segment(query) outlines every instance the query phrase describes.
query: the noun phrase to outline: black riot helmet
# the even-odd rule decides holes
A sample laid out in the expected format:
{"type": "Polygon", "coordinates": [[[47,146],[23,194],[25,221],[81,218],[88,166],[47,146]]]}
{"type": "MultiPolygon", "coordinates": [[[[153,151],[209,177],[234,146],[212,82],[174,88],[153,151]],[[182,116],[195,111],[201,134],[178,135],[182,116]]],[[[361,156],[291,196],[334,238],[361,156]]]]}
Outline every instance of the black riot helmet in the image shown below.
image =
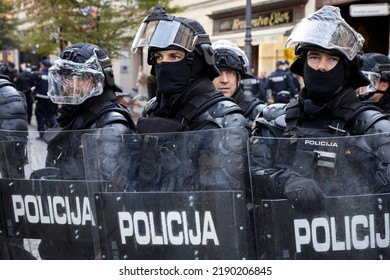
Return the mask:
{"type": "MultiPolygon", "coordinates": [[[[379,53],[364,53],[361,58],[362,62],[361,70],[363,74],[370,80],[370,84],[365,87],[361,87],[359,90],[359,97],[365,99],[369,98],[371,96],[375,93],[385,93],[377,88],[377,81],[385,81],[390,82],[390,59],[386,55],[379,53]]],[[[385,91],[389,93],[390,87],[385,91]]]]}
{"type": "Polygon", "coordinates": [[[379,53],[367,53],[362,56],[362,65],[361,69],[365,74],[368,72],[379,74],[380,79],[386,81],[390,81],[390,61],[389,57],[383,54],[379,53]]]}
{"type": "Polygon", "coordinates": [[[59,104],[64,104],[77,105],[82,103],[89,97],[100,95],[103,91],[105,86],[111,87],[114,91],[123,92],[115,83],[111,61],[106,52],[100,47],[96,45],[87,43],[78,43],[65,48],[49,70],[49,90],[48,94],[53,102],[59,104]],[[73,87],[66,87],[71,83],[73,83],[73,87]]]}
{"type": "Polygon", "coordinates": [[[248,71],[249,62],[244,52],[237,46],[230,42],[226,40],[219,40],[212,44],[213,51],[214,49],[216,65],[219,70],[234,70],[239,74],[241,78],[245,79],[249,78],[253,78],[253,75],[250,73],[248,71]]]}
{"type": "Polygon", "coordinates": [[[144,47],[148,47],[148,64],[152,65],[151,74],[154,75],[154,59],[153,52],[159,50],[178,48],[182,49],[186,51],[186,59],[190,64],[200,58],[199,62],[203,63],[203,70],[212,80],[220,74],[215,64],[214,55],[209,36],[205,31],[201,24],[195,20],[183,17],[176,17],[172,15],[166,14],[165,8],[161,5],[157,5],[151,14],[142,21],[138,29],[132,44],[132,50],[135,54],[138,48],[144,47]]]}

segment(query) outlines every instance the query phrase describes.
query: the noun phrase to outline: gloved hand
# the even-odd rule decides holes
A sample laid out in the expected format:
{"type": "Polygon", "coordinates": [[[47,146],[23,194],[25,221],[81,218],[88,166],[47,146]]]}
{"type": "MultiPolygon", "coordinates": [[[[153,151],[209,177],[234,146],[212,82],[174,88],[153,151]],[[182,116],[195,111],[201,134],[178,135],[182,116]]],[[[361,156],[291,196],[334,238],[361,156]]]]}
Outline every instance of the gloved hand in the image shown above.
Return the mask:
{"type": "Polygon", "coordinates": [[[302,212],[316,212],[324,209],[324,200],[325,196],[323,192],[318,185],[315,180],[302,177],[295,176],[291,176],[286,182],[284,186],[284,193],[287,198],[294,207],[298,210],[302,212]]]}

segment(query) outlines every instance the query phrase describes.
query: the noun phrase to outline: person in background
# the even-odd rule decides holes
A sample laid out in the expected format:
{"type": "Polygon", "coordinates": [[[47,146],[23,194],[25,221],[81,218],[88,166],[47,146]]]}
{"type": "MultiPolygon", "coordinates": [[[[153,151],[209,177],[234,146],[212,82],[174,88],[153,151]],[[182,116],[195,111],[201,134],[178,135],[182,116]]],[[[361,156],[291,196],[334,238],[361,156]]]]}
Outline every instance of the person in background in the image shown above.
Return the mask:
{"type": "Polygon", "coordinates": [[[18,71],[15,66],[15,63],[14,63],[10,61],[8,61],[8,66],[9,72],[8,76],[10,77],[11,82],[15,83],[15,81],[18,75],[18,71]]]}
{"type": "Polygon", "coordinates": [[[218,40],[212,44],[215,54],[216,65],[221,72],[220,76],[216,77],[213,81],[215,88],[223,93],[227,97],[231,97],[241,108],[244,112],[244,115],[247,119],[250,126],[252,126],[253,121],[259,113],[266,105],[266,104],[257,98],[251,93],[245,93],[243,87],[239,85],[242,80],[249,80],[253,78],[252,74],[248,72],[245,61],[247,61],[245,54],[235,45],[229,41],[225,40],[218,40]]]}
{"type": "Polygon", "coordinates": [[[276,63],[276,70],[271,73],[268,77],[264,87],[266,91],[271,91],[271,96],[267,103],[289,103],[291,99],[295,97],[298,93],[296,86],[294,83],[293,78],[290,72],[286,71],[286,65],[284,60],[278,60],[276,63]]]}
{"type": "Polygon", "coordinates": [[[370,85],[358,89],[359,93],[359,99],[365,100],[371,104],[379,107],[386,114],[390,114],[390,61],[389,57],[383,54],[377,53],[365,53],[362,57],[362,65],[361,70],[367,77],[370,81],[370,85]]]}
{"type": "Polygon", "coordinates": [[[148,97],[147,86],[147,76],[143,69],[143,65],[139,65],[138,69],[137,78],[137,85],[136,83],[138,94],[145,97],[148,97]]]}
{"type": "MultiPolygon", "coordinates": [[[[298,93],[301,89],[301,85],[299,81],[298,75],[295,74],[290,71],[290,64],[289,60],[284,60],[285,70],[288,73],[292,76],[293,82],[296,88],[296,90],[298,93]]],[[[295,97],[291,100],[295,100],[297,97],[298,96],[293,96],[295,97]]]]}
{"type": "MultiPolygon", "coordinates": [[[[254,67],[251,67],[251,71],[249,74],[253,77],[249,77],[240,79],[240,83],[241,87],[243,87],[245,93],[253,96],[259,99],[264,101],[265,91],[263,81],[257,75],[254,67]]],[[[246,57],[246,61],[249,63],[249,62],[246,57]]],[[[245,66],[247,69],[248,65],[247,67],[245,63],[245,66]]],[[[241,55],[245,55],[244,53],[241,55]]]]}
{"type": "Polygon", "coordinates": [[[31,66],[29,63],[22,63],[20,67],[21,68],[21,72],[17,77],[15,83],[15,85],[19,91],[23,92],[25,96],[27,105],[27,110],[28,124],[31,124],[31,120],[33,111],[33,104],[34,100],[33,99],[32,90],[34,86],[33,74],[30,72],[32,71],[31,66]]]}
{"type": "Polygon", "coordinates": [[[45,59],[40,62],[40,71],[33,73],[33,80],[35,88],[34,93],[34,98],[36,102],[35,107],[35,114],[37,122],[37,129],[39,133],[38,139],[43,140],[44,131],[55,126],[57,122],[56,119],[56,111],[58,107],[56,104],[51,101],[48,95],[48,70],[51,66],[49,59],[45,59]]]}
{"type": "MultiPolygon", "coordinates": [[[[85,180],[86,176],[81,138],[83,134],[88,133],[99,134],[103,139],[105,135],[134,133],[135,125],[128,110],[120,104],[115,93],[123,90],[116,85],[110,58],[105,51],[97,45],[86,43],[76,43],[65,48],[49,70],[48,77],[48,95],[52,102],[61,106],[58,112],[56,128],[45,132],[45,140],[48,144],[47,148],[46,167],[57,170],[56,178],[60,180],[85,180]]],[[[127,154],[126,147],[118,145],[113,148],[100,150],[102,160],[100,169],[96,171],[95,178],[87,178],[93,180],[103,180],[111,183],[113,190],[120,190],[127,186],[127,176],[122,164],[127,154]]],[[[43,239],[38,247],[42,259],[95,259],[95,254],[92,242],[80,242],[49,240],[43,239]]]]}
{"type": "Polygon", "coordinates": [[[263,97],[262,95],[260,99],[267,103],[268,101],[267,91],[265,89],[265,85],[267,78],[266,71],[261,69],[260,68],[258,75],[259,78],[262,84],[263,90],[262,89],[263,93],[263,97]]]}

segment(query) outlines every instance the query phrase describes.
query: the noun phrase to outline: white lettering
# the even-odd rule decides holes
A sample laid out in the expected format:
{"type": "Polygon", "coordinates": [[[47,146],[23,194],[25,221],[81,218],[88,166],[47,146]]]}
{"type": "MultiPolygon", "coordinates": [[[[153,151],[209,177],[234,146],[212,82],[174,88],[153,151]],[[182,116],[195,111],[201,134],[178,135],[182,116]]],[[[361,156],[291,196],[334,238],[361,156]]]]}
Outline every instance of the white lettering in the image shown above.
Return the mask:
{"type": "Polygon", "coordinates": [[[307,246],[311,246],[316,252],[325,252],[330,250],[335,251],[346,251],[354,249],[359,250],[379,248],[388,248],[390,245],[390,213],[383,213],[383,221],[378,222],[378,218],[374,214],[364,215],[346,216],[340,220],[344,223],[338,224],[340,222],[334,217],[324,218],[326,217],[317,217],[311,220],[307,219],[293,219],[296,251],[298,253],[302,252],[302,247],[307,246]]]}
{"type": "Polygon", "coordinates": [[[150,244],[150,240],[149,221],[146,213],[138,211],[134,213],[133,217],[133,221],[134,225],[133,224],[134,229],[134,233],[136,237],[136,240],[138,244],[145,245],[150,244]],[[142,236],[142,231],[139,229],[143,229],[144,233],[142,236]]]}
{"type": "Polygon", "coordinates": [[[28,195],[24,196],[20,195],[13,195],[11,196],[14,213],[15,222],[20,222],[20,217],[25,217],[27,222],[33,224],[57,224],[62,225],[66,224],[81,225],[86,225],[87,221],[91,223],[91,225],[95,225],[94,219],[88,197],[82,197],[82,204],[80,197],[47,196],[47,197],[28,195]],[[75,206],[75,210],[70,206],[75,206]]]}
{"type": "Polygon", "coordinates": [[[330,147],[338,147],[338,144],[335,142],[331,142],[320,140],[312,140],[306,139],[304,142],[305,145],[317,146],[330,147]]]}
{"type": "Polygon", "coordinates": [[[172,211],[170,212],[160,212],[157,217],[153,212],[147,212],[137,211],[132,214],[129,212],[119,212],[118,217],[119,227],[122,245],[127,243],[126,238],[133,237],[138,245],[201,245],[206,245],[211,242],[218,246],[219,241],[211,212],[205,210],[203,220],[198,210],[192,213],[172,211]],[[158,222],[156,217],[160,218],[158,222]],[[191,215],[190,219],[187,217],[191,215]]]}
{"type": "Polygon", "coordinates": [[[312,222],[311,229],[312,227],[312,235],[313,245],[314,249],[318,252],[325,252],[329,250],[330,246],[330,232],[328,220],[325,218],[314,218],[312,222]],[[322,228],[323,228],[324,236],[324,242],[320,243],[317,237],[317,232],[322,228]]]}
{"type": "Polygon", "coordinates": [[[122,244],[126,244],[126,237],[130,237],[133,236],[133,224],[131,215],[127,212],[118,212],[119,226],[120,231],[121,239],[122,244]],[[126,224],[128,225],[126,228],[126,224]]]}
{"type": "Polygon", "coordinates": [[[301,246],[309,244],[311,239],[310,229],[310,225],[307,219],[297,219],[295,220],[294,221],[294,231],[295,238],[296,250],[299,254],[301,251],[301,246]],[[302,231],[302,236],[301,234],[302,231]]]}

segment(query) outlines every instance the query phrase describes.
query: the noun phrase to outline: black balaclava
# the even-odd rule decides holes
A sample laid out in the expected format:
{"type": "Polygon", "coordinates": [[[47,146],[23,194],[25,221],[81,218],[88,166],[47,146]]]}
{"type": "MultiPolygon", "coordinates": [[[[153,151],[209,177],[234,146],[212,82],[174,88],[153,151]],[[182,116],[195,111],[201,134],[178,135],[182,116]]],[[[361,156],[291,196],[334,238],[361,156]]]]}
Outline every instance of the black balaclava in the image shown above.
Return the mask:
{"type": "Polygon", "coordinates": [[[335,94],[341,90],[344,85],[347,78],[346,73],[344,62],[340,58],[340,60],[334,68],[328,71],[324,72],[319,71],[315,70],[308,66],[307,62],[305,59],[303,70],[303,75],[306,89],[308,93],[308,97],[314,101],[318,104],[323,104],[329,101],[333,98],[335,94]]]}
{"type": "Polygon", "coordinates": [[[157,81],[158,91],[166,97],[184,93],[185,91],[192,82],[197,79],[204,75],[202,72],[204,65],[203,59],[198,54],[194,52],[194,56],[190,59],[188,57],[188,52],[185,58],[180,61],[176,62],[163,62],[159,64],[154,61],[154,70],[156,75],[157,81]]]}

